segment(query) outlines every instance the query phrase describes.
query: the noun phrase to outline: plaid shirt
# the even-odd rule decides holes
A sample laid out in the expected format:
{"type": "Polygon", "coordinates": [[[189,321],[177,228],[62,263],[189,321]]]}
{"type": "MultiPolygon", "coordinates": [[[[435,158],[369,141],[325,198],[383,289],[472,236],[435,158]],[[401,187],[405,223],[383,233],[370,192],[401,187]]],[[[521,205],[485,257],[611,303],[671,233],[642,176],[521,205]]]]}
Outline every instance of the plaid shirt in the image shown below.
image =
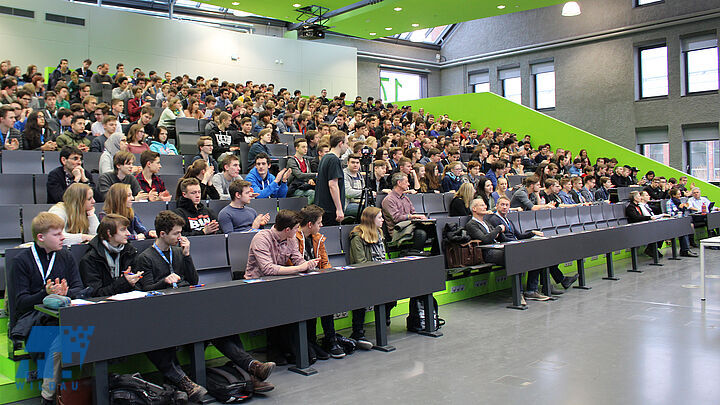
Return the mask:
{"type": "Polygon", "coordinates": [[[151,179],[153,184],[148,184],[141,172],[136,175],[136,179],[137,179],[140,186],[143,191],[144,192],[148,193],[154,189],[156,192],[161,193],[166,190],[164,183],[156,174],[153,174],[151,179]]]}

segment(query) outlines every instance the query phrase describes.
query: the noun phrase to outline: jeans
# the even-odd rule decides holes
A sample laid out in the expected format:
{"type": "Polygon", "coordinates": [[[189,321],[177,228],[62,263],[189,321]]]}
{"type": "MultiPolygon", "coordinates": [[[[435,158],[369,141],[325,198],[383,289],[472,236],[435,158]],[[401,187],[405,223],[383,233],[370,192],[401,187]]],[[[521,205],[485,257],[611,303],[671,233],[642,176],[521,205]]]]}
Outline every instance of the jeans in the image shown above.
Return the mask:
{"type": "Polygon", "coordinates": [[[181,368],[176,357],[176,350],[173,346],[172,348],[161,349],[145,353],[147,357],[155,366],[162,375],[172,383],[176,383],[183,379],[186,375],[184,371],[181,368]]]}
{"type": "Polygon", "coordinates": [[[210,342],[226,357],[238,366],[244,370],[249,371],[249,366],[254,360],[252,356],[243,350],[242,343],[238,335],[232,335],[230,336],[213,339],[210,342]]]}
{"type": "Polygon", "coordinates": [[[57,387],[61,380],[61,337],[58,335],[53,341],[47,353],[51,354],[49,359],[45,358],[43,374],[45,376],[53,376],[49,378],[43,378],[41,393],[42,397],[48,400],[52,400],[54,398],[57,387]]]}
{"type": "MultiPolygon", "coordinates": [[[[539,281],[541,273],[541,270],[534,270],[529,272],[528,271],[527,282],[527,286],[526,290],[529,292],[533,292],[538,290],[539,281]]],[[[558,266],[550,266],[549,271],[551,276],[556,283],[560,283],[566,278],[560,270],[559,270],[558,266]]]]}
{"type": "MultiPolygon", "coordinates": [[[[361,308],[352,310],[352,328],[353,332],[351,337],[360,336],[364,335],[364,326],[365,320],[366,308],[361,308]]],[[[386,319],[389,319],[391,310],[397,305],[397,301],[393,301],[385,304],[386,319]]]]}

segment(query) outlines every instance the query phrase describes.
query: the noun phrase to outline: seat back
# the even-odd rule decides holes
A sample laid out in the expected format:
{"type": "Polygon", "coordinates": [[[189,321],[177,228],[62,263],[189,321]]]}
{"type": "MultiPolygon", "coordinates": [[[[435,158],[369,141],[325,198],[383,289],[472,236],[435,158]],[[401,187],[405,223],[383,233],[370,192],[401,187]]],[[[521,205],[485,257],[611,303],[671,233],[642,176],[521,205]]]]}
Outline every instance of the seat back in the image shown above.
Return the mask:
{"type": "Polygon", "coordinates": [[[423,204],[423,195],[421,194],[406,194],[415,209],[416,213],[425,213],[425,210],[423,204]]]}
{"type": "Polygon", "coordinates": [[[506,217],[512,225],[513,227],[519,231],[523,230],[522,229],[520,225],[518,212],[516,211],[509,211],[506,217]]]}
{"type": "Polygon", "coordinates": [[[437,239],[440,243],[442,249],[442,243],[441,245],[443,239],[442,235],[446,224],[456,224],[460,227],[460,217],[448,217],[444,218],[436,218],[436,230],[437,236],[436,234],[437,239]]]}
{"type": "Polygon", "coordinates": [[[291,134],[293,133],[285,133],[283,134],[279,134],[279,137],[280,143],[287,145],[294,145],[295,137],[291,134]]]}
{"type": "MultiPolygon", "coordinates": [[[[210,269],[225,268],[229,266],[228,262],[226,242],[226,236],[223,234],[213,234],[215,235],[189,236],[191,254],[195,267],[199,271],[210,269]]],[[[227,278],[230,279],[229,273],[227,278]]]]}
{"type": "Polygon", "coordinates": [[[577,206],[572,206],[574,207],[568,207],[564,209],[565,213],[566,221],[567,224],[571,226],[580,224],[582,223],[579,216],[579,211],[577,206]]]}
{"type": "Polygon", "coordinates": [[[160,162],[162,166],[158,174],[161,176],[168,174],[173,175],[184,175],[183,162],[183,155],[160,155],[160,162]]]}
{"type": "Polygon", "coordinates": [[[301,196],[303,197],[294,197],[282,198],[278,199],[278,210],[287,209],[297,211],[301,210],[304,207],[308,205],[308,201],[307,197],[301,196]]]}
{"type": "Polygon", "coordinates": [[[240,162],[242,169],[242,174],[246,174],[250,171],[249,156],[249,147],[247,143],[241,142],[239,146],[239,155],[240,162]]]}
{"type": "Polygon", "coordinates": [[[591,206],[591,213],[592,221],[596,224],[597,228],[602,228],[607,227],[607,223],[603,216],[603,206],[608,204],[597,204],[591,206]]]}
{"type": "Polygon", "coordinates": [[[138,253],[143,253],[146,249],[151,247],[151,245],[156,241],[153,239],[144,239],[142,240],[133,240],[131,241],[131,245],[136,249],[138,253]]]}
{"type": "Polygon", "coordinates": [[[242,279],[246,269],[249,252],[250,243],[257,232],[235,232],[228,234],[227,240],[227,249],[229,257],[228,257],[233,279],[242,279]]]}
{"type": "Polygon", "coordinates": [[[550,210],[551,218],[552,225],[557,228],[558,227],[563,227],[568,225],[568,223],[565,216],[565,212],[566,208],[559,208],[550,210]]]}
{"type": "Polygon", "coordinates": [[[320,232],[325,238],[324,243],[328,256],[335,255],[341,255],[344,253],[341,241],[341,230],[339,226],[324,226],[320,228],[320,232]]]}
{"type": "MultiPolygon", "coordinates": [[[[60,151],[43,151],[43,163],[44,173],[48,173],[52,170],[60,165],[60,151]]],[[[83,166],[88,170],[86,162],[84,160],[83,166]]],[[[89,151],[85,153],[90,153],[89,151]]]]}
{"type": "Polygon", "coordinates": [[[578,206],[578,211],[580,222],[585,223],[589,223],[594,222],[592,216],[592,210],[591,206],[580,206],[579,208],[578,206]]]}
{"type": "Polygon", "coordinates": [[[70,252],[74,259],[76,264],[79,264],[80,261],[85,254],[90,250],[90,246],[87,244],[76,244],[71,246],[70,247],[70,252]]]}
{"type": "Polygon", "coordinates": [[[522,182],[525,177],[524,175],[509,175],[507,176],[506,176],[508,180],[508,187],[511,188],[522,184],[522,182]]]}
{"type": "Polygon", "coordinates": [[[3,150],[1,162],[2,169],[2,173],[7,174],[42,174],[43,170],[42,151],[26,150],[3,150]]]}
{"type": "Polygon", "coordinates": [[[375,202],[377,207],[381,208],[383,199],[388,195],[384,193],[378,193],[376,196],[376,200],[375,202]]]}
{"type": "Polygon", "coordinates": [[[287,145],[283,144],[267,144],[266,146],[270,152],[271,156],[280,157],[284,157],[288,155],[288,149],[287,145]]]}
{"type": "Polygon", "coordinates": [[[454,197],[454,192],[448,192],[442,194],[443,198],[443,202],[445,209],[446,212],[450,210],[449,209],[451,202],[454,197]]]}
{"type": "MultiPolygon", "coordinates": [[[[103,152],[84,152],[83,155],[83,167],[87,170],[92,173],[99,173],[99,160],[103,152]]],[[[53,163],[54,166],[51,165],[49,170],[47,164],[45,168],[46,173],[55,168],[58,164],[53,163]]],[[[135,165],[139,165],[139,158],[138,160],[135,165]]],[[[46,153],[46,163],[47,161],[47,151],[46,153]]]]}
{"type": "Polygon", "coordinates": [[[260,199],[253,199],[249,205],[251,207],[256,210],[258,214],[263,214],[267,213],[270,215],[270,219],[269,224],[274,224],[277,213],[277,199],[273,198],[262,198],[260,199]]]}
{"type": "Polygon", "coordinates": [[[14,248],[12,249],[7,249],[5,253],[5,262],[6,266],[5,277],[5,300],[7,307],[9,320],[7,328],[8,335],[11,332],[17,320],[15,281],[13,268],[15,259],[19,254],[23,252],[24,248],[14,248]]]}
{"type": "Polygon", "coordinates": [[[550,210],[541,210],[535,211],[535,219],[538,229],[544,232],[551,229],[554,230],[555,228],[552,223],[551,214],[555,209],[550,210]]]}
{"type": "MultiPolygon", "coordinates": [[[[156,201],[152,202],[137,202],[133,203],[133,209],[134,213],[145,227],[148,229],[154,229],[154,222],[157,215],[162,211],[167,210],[167,203],[164,201],[156,201]]],[[[171,189],[166,183],[166,188],[173,194],[175,189],[171,189]]]]}
{"type": "Polygon", "coordinates": [[[34,202],[39,204],[43,204],[47,203],[47,183],[48,175],[46,174],[33,175],[34,179],[33,186],[34,184],[34,202]]]}
{"type": "Polygon", "coordinates": [[[16,246],[22,242],[21,227],[20,205],[0,205],[0,210],[3,214],[0,218],[0,254],[4,254],[5,250],[16,246]]]}
{"type": "MultiPolygon", "coordinates": [[[[350,264],[350,252],[351,248],[350,243],[350,235],[352,231],[356,225],[352,224],[340,225],[340,239],[345,258],[345,263],[350,264]]],[[[333,264],[335,267],[335,263],[330,263],[333,264]]]]}
{"type": "Polygon", "coordinates": [[[2,174],[0,177],[0,190],[3,190],[0,194],[0,204],[26,204],[35,200],[34,191],[34,180],[32,174],[2,174]]]}
{"type": "Polygon", "coordinates": [[[204,127],[202,128],[199,127],[199,123],[197,119],[184,117],[178,117],[175,122],[176,132],[179,134],[183,134],[187,133],[192,134],[199,134],[204,133],[204,127]]]}
{"type": "Polygon", "coordinates": [[[230,201],[231,200],[207,200],[206,204],[210,210],[212,212],[216,215],[218,215],[220,211],[228,205],[229,205],[230,201]]]}
{"type": "Polygon", "coordinates": [[[444,195],[440,194],[432,193],[424,193],[426,194],[421,194],[423,198],[423,202],[424,212],[429,214],[446,213],[448,212],[444,202],[444,195]]]}
{"type": "Polygon", "coordinates": [[[533,230],[537,230],[538,228],[536,221],[535,215],[535,211],[522,211],[518,213],[518,219],[522,232],[527,232],[533,230]]]}
{"type": "Polygon", "coordinates": [[[178,142],[177,149],[179,154],[197,154],[198,152],[197,142],[201,135],[197,134],[179,133],[178,132],[177,137],[178,142]]]}

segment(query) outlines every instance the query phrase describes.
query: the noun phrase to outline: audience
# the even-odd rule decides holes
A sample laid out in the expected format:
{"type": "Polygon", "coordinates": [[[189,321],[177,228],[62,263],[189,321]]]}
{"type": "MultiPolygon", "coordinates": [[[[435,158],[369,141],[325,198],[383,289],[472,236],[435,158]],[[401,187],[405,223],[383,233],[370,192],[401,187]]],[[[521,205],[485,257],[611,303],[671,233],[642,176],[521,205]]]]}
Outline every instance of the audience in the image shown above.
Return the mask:
{"type": "Polygon", "coordinates": [[[183,236],[205,235],[218,233],[220,227],[215,214],[201,202],[201,189],[199,181],[195,178],[186,178],[180,184],[180,191],[181,195],[177,202],[177,207],[175,211],[184,221],[182,232],[183,236]]]}
{"type": "Polygon", "coordinates": [[[49,209],[49,212],[54,214],[61,218],[65,224],[63,232],[64,240],[64,244],[70,245],[87,242],[95,235],[99,223],[98,218],[95,213],[95,200],[93,195],[93,191],[88,185],[80,183],[74,183],[67,188],[63,195],[62,202],[58,202],[49,209]]]}
{"type": "Polygon", "coordinates": [[[160,155],[156,152],[148,150],[143,152],[140,156],[142,171],[135,176],[142,191],[147,194],[148,201],[171,201],[171,194],[166,190],[164,183],[158,174],[162,166],[160,162],[160,155]]]}
{"type": "Polygon", "coordinates": [[[129,232],[129,238],[135,240],[143,240],[147,238],[156,238],[156,233],[152,230],[148,230],[142,223],[138,216],[135,215],[132,207],[133,201],[133,197],[130,185],[120,183],[116,183],[111,186],[106,196],[103,208],[104,214],[115,214],[124,217],[128,220],[127,228],[129,232]]]}
{"type": "Polygon", "coordinates": [[[212,166],[208,166],[205,160],[199,159],[201,160],[196,160],[188,167],[184,176],[178,182],[175,195],[178,200],[180,196],[180,186],[182,181],[189,178],[194,178],[198,180],[201,188],[201,200],[215,200],[220,199],[220,195],[212,183],[212,179],[215,173],[212,166]]]}
{"type": "Polygon", "coordinates": [[[236,180],[242,180],[240,173],[241,169],[239,159],[236,155],[228,154],[221,160],[220,164],[223,169],[222,173],[217,173],[213,175],[212,182],[219,195],[221,200],[231,200],[231,195],[229,188],[231,183],[236,180]]]}
{"type": "Polygon", "coordinates": [[[63,195],[69,186],[76,183],[85,184],[94,189],[95,185],[92,180],[91,173],[82,167],[82,151],[76,147],[67,146],[62,148],[59,155],[60,166],[52,170],[48,175],[46,188],[47,194],[47,203],[54,204],[63,201],[63,195]]]}
{"type": "Polygon", "coordinates": [[[250,182],[240,179],[234,181],[228,186],[228,191],[232,198],[231,202],[220,211],[218,215],[218,221],[221,231],[226,234],[233,232],[241,232],[253,229],[261,229],[270,221],[270,215],[267,213],[259,216],[254,208],[247,206],[258,194],[253,192],[250,182]]]}
{"type": "Polygon", "coordinates": [[[148,192],[142,191],[137,179],[133,174],[133,164],[135,160],[135,156],[131,153],[127,151],[118,151],[113,158],[113,164],[114,170],[101,174],[98,180],[98,191],[99,201],[104,201],[105,196],[109,189],[114,184],[119,183],[128,184],[131,188],[133,194],[136,200],[148,200],[148,192]]]}

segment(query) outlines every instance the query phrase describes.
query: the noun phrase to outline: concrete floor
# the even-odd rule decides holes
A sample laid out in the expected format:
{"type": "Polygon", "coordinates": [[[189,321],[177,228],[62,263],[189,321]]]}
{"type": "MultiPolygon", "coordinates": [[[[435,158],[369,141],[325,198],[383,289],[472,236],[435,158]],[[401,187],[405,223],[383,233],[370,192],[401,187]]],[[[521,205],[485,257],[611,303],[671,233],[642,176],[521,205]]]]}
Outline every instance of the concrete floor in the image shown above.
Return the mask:
{"type": "MultiPolygon", "coordinates": [[[[404,332],[404,317],[394,318],[389,341],[398,349],[392,353],[359,352],[340,360],[319,361],[313,366],[319,373],[308,378],[287,371],[287,367],[279,367],[269,380],[278,387],[266,396],[257,396],[252,402],[259,404],[551,404],[555,405],[660,404],[720,404],[720,385],[715,385],[720,374],[720,279],[708,279],[708,304],[700,304],[699,258],[679,261],[662,260],[663,267],[648,266],[648,260],[642,261],[643,274],[627,273],[628,261],[616,261],[616,272],[621,281],[605,281],[597,270],[589,276],[590,291],[572,289],[555,302],[529,302],[529,311],[507,310],[508,292],[502,292],[440,307],[440,316],[447,321],[441,338],[430,338],[404,332]]],[[[708,268],[720,276],[720,251],[709,250],[706,255],[708,268]]]]}

